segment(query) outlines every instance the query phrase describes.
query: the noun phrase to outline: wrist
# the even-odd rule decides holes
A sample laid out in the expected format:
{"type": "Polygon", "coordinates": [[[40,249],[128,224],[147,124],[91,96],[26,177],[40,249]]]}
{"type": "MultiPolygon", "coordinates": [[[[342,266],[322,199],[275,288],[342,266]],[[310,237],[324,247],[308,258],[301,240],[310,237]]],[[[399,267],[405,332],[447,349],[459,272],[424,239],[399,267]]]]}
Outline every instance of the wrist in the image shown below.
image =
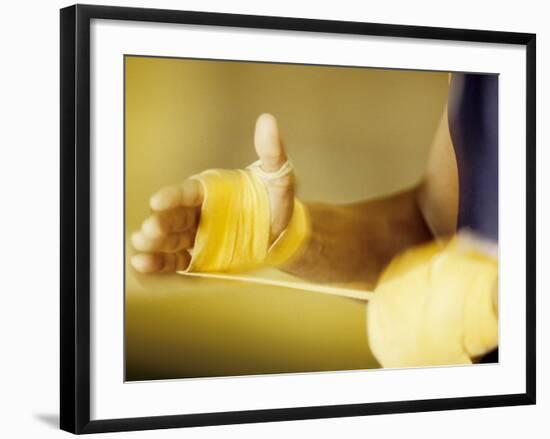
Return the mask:
{"type": "Polygon", "coordinates": [[[302,253],[306,243],[311,234],[311,224],[308,211],[305,205],[295,197],[294,201],[293,212],[289,223],[285,230],[283,230],[271,245],[268,250],[266,261],[267,265],[279,266],[287,263],[297,257],[302,253]]]}

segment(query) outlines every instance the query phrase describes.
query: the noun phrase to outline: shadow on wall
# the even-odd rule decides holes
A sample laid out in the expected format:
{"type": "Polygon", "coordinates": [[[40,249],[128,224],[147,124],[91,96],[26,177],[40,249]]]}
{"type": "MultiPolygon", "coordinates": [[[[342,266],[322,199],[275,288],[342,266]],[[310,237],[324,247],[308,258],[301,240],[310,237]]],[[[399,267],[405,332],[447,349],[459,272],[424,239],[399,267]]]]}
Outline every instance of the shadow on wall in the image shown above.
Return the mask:
{"type": "Polygon", "coordinates": [[[47,426],[54,429],[59,429],[59,415],[57,414],[34,414],[35,419],[39,420],[41,422],[47,426]]]}

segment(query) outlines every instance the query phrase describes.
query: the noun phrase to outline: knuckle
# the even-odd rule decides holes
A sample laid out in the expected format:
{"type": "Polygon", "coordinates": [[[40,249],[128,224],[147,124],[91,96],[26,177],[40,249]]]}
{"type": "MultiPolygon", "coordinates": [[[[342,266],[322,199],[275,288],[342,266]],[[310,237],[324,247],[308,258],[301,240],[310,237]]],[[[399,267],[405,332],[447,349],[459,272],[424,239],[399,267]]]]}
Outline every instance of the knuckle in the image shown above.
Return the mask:
{"type": "Polygon", "coordinates": [[[178,250],[179,244],[179,236],[175,234],[171,234],[173,235],[168,235],[164,243],[164,250],[170,252],[178,250]]]}
{"type": "Polygon", "coordinates": [[[150,237],[156,237],[160,236],[164,234],[163,223],[160,216],[155,214],[149,217],[144,223],[142,228],[144,233],[145,234],[150,237]]]}

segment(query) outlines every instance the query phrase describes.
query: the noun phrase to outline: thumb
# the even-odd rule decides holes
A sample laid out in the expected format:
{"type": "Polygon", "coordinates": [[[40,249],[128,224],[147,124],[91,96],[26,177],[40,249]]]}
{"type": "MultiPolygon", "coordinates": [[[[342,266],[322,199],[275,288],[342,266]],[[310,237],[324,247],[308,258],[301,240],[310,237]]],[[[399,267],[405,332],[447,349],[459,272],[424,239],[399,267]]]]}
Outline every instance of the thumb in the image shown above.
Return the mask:
{"type": "MultiPolygon", "coordinates": [[[[261,163],[261,168],[266,172],[277,172],[286,162],[287,158],[279,132],[276,120],[271,114],[264,113],[258,117],[256,124],[254,144],[255,142],[255,148],[261,163]]],[[[288,225],[293,212],[294,200],[294,194],[293,175],[289,174],[270,181],[266,185],[269,197],[271,213],[271,219],[270,242],[273,242],[288,225]]]]}
{"type": "Polygon", "coordinates": [[[261,162],[262,169],[267,172],[276,172],[284,165],[287,159],[283,144],[275,117],[267,112],[259,116],[256,123],[254,143],[256,152],[261,162]]]}

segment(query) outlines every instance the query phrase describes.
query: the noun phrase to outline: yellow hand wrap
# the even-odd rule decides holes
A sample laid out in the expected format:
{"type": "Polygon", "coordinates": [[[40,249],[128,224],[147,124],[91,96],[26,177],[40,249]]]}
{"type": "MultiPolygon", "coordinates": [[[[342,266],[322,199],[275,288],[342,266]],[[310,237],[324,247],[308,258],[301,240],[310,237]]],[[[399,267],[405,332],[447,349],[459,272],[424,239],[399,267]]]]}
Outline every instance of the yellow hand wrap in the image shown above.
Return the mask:
{"type": "Polygon", "coordinates": [[[309,235],[309,221],[306,210],[299,200],[295,199],[293,213],[289,225],[269,248],[270,220],[270,206],[267,190],[263,181],[251,170],[217,170],[206,171],[193,177],[201,182],[205,194],[190,264],[185,272],[241,272],[269,265],[279,265],[289,260],[309,235]]]}
{"type": "Polygon", "coordinates": [[[496,298],[498,271],[498,263],[496,259],[477,249],[458,236],[447,242],[435,242],[409,250],[394,259],[383,274],[373,296],[367,305],[367,325],[370,348],[383,367],[405,367],[460,364],[469,364],[475,358],[494,349],[498,343],[498,319],[496,307],[496,298]]]}

